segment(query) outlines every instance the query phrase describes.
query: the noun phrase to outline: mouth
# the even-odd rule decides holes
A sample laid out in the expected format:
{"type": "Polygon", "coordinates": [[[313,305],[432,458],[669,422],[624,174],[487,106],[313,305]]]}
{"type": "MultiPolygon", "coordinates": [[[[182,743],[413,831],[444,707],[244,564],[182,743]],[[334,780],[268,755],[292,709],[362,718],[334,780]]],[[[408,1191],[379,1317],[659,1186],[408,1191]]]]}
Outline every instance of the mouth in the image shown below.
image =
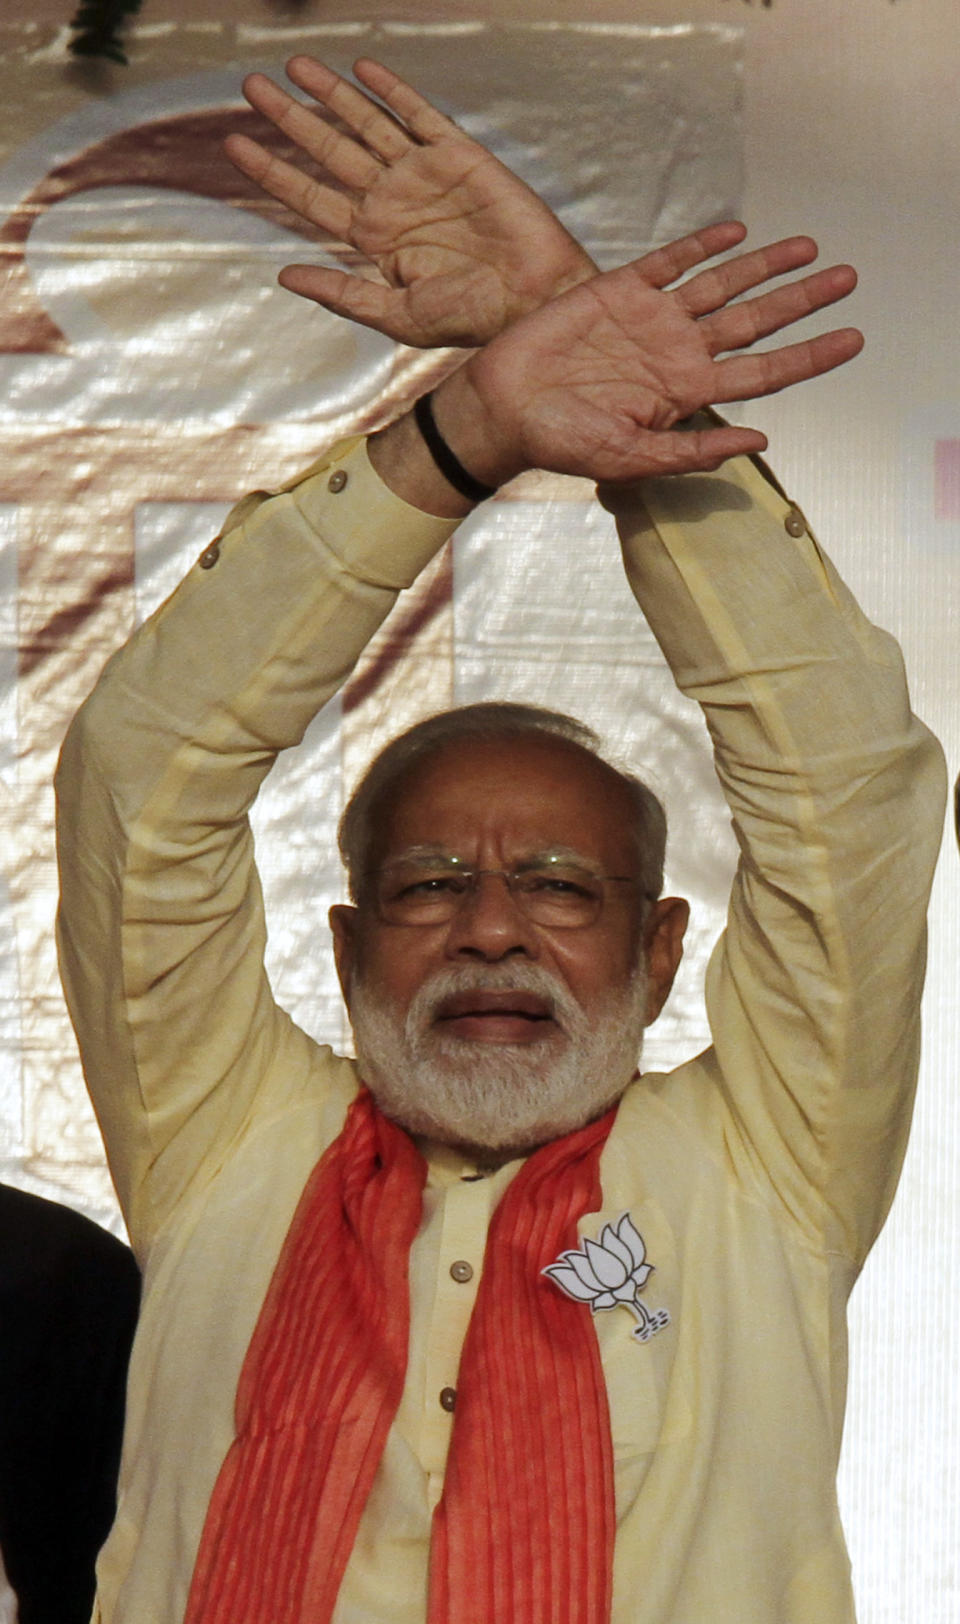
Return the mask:
{"type": "Polygon", "coordinates": [[[526,1044],[540,1041],[556,1032],[558,1028],[550,1002],[537,994],[521,990],[493,990],[473,989],[456,993],[442,1000],[434,1017],[434,1024],[444,1032],[465,1040],[506,1044],[526,1044]]]}

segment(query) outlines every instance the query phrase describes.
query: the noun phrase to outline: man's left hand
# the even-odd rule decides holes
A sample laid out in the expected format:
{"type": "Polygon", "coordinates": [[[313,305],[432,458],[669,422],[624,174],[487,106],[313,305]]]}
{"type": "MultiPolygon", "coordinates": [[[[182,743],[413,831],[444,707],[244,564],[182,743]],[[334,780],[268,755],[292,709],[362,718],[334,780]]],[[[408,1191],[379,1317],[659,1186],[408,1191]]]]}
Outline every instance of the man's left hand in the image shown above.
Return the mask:
{"type": "Polygon", "coordinates": [[[611,482],[712,469],[731,456],[764,450],[767,441],[759,431],[729,426],[688,431],[678,425],[705,406],[767,395],[840,366],[861,350],[863,339],[856,329],[840,329],[758,354],[736,353],[850,294],[857,281],[851,266],[833,266],[767,291],[753,292],[772,279],[811,263],[817,246],[809,237],[794,237],[738,256],[670,288],[669,250],[664,250],[658,275],[651,273],[651,257],[595,277],[524,318],[476,354],[435,391],[436,419],[442,435],[471,474],[494,487],[532,466],[611,482]]]}
{"type": "Polygon", "coordinates": [[[246,99],[338,184],[331,187],[303,168],[277,158],[247,136],[229,136],[225,149],[232,162],[278,201],[359,252],[379,270],[386,284],[340,270],[299,264],[286,267],[279,277],[283,287],[410,346],[482,346],[518,318],[597,272],[592,260],[549,209],[517,176],[387,67],[362,58],[353,70],[370,96],[313,58],[298,56],[286,66],[289,78],[339,121],[341,129],[300,102],[263,74],[252,74],[243,82],[246,99]]]}

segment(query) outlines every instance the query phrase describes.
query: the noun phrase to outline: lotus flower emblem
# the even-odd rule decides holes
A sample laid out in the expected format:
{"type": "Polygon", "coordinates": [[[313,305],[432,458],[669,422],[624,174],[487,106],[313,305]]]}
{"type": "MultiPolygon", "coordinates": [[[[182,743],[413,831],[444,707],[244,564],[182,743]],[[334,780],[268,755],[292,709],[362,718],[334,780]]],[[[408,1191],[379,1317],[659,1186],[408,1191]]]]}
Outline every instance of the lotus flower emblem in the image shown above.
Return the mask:
{"type": "Polygon", "coordinates": [[[605,1224],[597,1241],[586,1238],[579,1249],[565,1251],[557,1261],[543,1270],[565,1294],[576,1301],[590,1304],[592,1312],[623,1306],[633,1314],[637,1322],[632,1331],[632,1336],[643,1343],[671,1321],[666,1309],[650,1311],[638,1299],[653,1270],[653,1265],[646,1262],[646,1245],[627,1212],[614,1225],[605,1224]]]}

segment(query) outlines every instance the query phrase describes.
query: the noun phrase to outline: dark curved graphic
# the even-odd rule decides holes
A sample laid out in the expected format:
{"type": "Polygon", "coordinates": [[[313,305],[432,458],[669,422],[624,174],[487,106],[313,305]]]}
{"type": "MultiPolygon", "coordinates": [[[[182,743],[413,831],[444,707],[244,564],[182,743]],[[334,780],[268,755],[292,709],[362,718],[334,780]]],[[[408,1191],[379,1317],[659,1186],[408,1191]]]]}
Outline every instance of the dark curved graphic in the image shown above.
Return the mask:
{"type": "MultiPolygon", "coordinates": [[[[34,293],[25,261],[25,247],[34,224],[49,208],[79,194],[107,187],[139,185],[188,192],[252,212],[271,223],[318,243],[348,262],[356,256],[264,194],[229,163],[221,148],[227,133],[244,133],[257,140],[278,157],[303,159],[293,144],[251,108],[241,105],[178,114],[138,124],[83,149],[50,172],[10,214],[0,230],[0,353],[66,353],[69,343],[34,293]]],[[[336,187],[338,183],[324,172],[324,184],[336,187]]]]}

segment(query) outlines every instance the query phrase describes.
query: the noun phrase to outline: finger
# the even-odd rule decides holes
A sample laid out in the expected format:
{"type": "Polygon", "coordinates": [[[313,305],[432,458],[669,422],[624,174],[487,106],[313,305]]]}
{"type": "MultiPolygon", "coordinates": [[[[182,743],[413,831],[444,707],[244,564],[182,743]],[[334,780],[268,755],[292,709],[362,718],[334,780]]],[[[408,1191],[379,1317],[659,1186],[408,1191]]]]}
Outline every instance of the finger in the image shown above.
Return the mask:
{"type": "Polygon", "coordinates": [[[350,200],[346,195],[316,181],[295,166],[275,157],[256,142],[242,135],[231,135],[224,141],[224,150],[232,163],[271,196],[305,219],[322,228],[341,241],[350,242],[353,212],[350,200]]]}
{"type": "Polygon", "coordinates": [[[383,171],[374,154],[313,113],[263,74],[256,73],[247,76],[243,84],[244,95],[251,106],[291,139],[295,145],[346,185],[360,191],[369,190],[383,171]]]}
{"type": "Polygon", "coordinates": [[[856,285],[856,274],[850,265],[829,268],[750,300],[729,307],[701,320],[699,330],[706,339],[712,354],[745,347],[847,296],[856,285]]]}
{"type": "Polygon", "coordinates": [[[688,431],[676,430],[670,432],[669,437],[675,472],[711,471],[734,456],[755,454],[766,450],[768,441],[762,432],[743,427],[725,426],[704,430],[688,431]]]}
{"type": "Polygon", "coordinates": [[[387,163],[395,161],[409,151],[413,143],[409,134],[389,112],[327,66],[303,55],[292,57],[285,67],[291,81],[336,115],[349,129],[359,136],[370,150],[387,163]]]}
{"type": "Polygon", "coordinates": [[[332,313],[376,330],[403,343],[416,343],[416,338],[408,336],[411,330],[410,323],[404,321],[402,304],[395,293],[388,287],[336,269],[295,264],[284,268],[278,279],[284,288],[321,305],[332,313]]]}
{"type": "Polygon", "coordinates": [[[816,243],[807,236],[795,236],[760,248],[699,273],[674,292],[674,297],[690,314],[699,317],[719,309],[730,300],[767,280],[794,270],[813,261],[818,251],[816,243]]]}
{"type": "Polygon", "coordinates": [[[698,263],[735,246],[746,236],[746,228],[741,222],[729,221],[709,226],[651,252],[634,262],[634,266],[651,286],[663,289],[698,263]]]}
{"type": "Polygon", "coordinates": [[[361,58],[354,65],[354,72],[357,78],[386,104],[418,139],[428,145],[453,137],[464,142],[469,139],[452,120],[441,113],[423,96],[386,66],[372,59],[361,58]]]}
{"type": "Polygon", "coordinates": [[[629,451],[623,461],[625,466],[613,476],[614,480],[622,480],[712,471],[732,457],[757,453],[766,450],[767,439],[761,432],[747,428],[725,426],[703,430],[642,431],[636,445],[636,462],[629,451]]]}
{"type": "Polygon", "coordinates": [[[821,375],[851,360],[863,347],[863,336],[856,328],[835,330],[807,341],[758,355],[733,357],[715,363],[711,401],[718,403],[758,397],[776,392],[790,385],[821,375]]]}

